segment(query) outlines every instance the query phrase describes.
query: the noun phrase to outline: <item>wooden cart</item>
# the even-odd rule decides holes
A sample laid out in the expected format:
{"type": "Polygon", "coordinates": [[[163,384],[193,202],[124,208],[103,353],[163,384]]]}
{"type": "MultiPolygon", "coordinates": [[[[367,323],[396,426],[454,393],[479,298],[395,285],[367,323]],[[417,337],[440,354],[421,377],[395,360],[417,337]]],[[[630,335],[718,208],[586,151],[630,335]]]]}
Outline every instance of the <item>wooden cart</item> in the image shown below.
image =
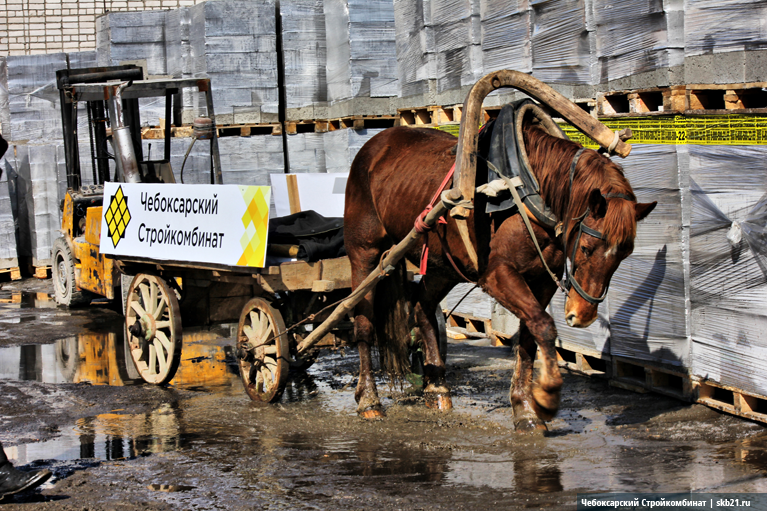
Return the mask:
{"type": "MultiPolygon", "coordinates": [[[[421,234],[414,228],[406,238],[387,252],[377,268],[349,295],[351,267],[347,258],[326,260],[313,263],[293,262],[245,272],[242,268],[123,258],[116,262],[123,274],[135,275],[128,291],[126,302],[126,325],[130,334],[131,353],[142,378],[151,383],[166,383],[172,379],[181,357],[181,325],[184,312],[191,319],[209,322],[230,320],[238,311],[237,352],[242,379],[247,393],[255,402],[266,403],[279,399],[286,382],[290,366],[303,367],[311,364],[319,347],[337,345],[350,339],[352,324],[349,317],[355,306],[380,280],[393,271],[400,260],[420,242],[421,234]]],[[[615,133],[548,86],[524,73],[505,70],[489,74],[476,83],[467,96],[457,148],[454,188],[443,192],[439,201],[422,219],[427,226],[433,226],[439,218],[449,212],[457,221],[469,255],[476,256],[465,227],[474,198],[477,140],[482,102],[489,93],[501,87],[512,87],[524,91],[552,109],[611,152],[627,156],[631,147],[624,142],[631,133],[615,133]]]]}

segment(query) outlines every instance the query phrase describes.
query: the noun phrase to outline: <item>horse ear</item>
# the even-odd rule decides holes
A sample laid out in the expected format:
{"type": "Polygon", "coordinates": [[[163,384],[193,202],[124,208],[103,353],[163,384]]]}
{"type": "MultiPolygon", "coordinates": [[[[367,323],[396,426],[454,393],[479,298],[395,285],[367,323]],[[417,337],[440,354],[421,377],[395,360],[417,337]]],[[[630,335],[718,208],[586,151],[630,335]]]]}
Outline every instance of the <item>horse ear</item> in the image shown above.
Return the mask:
{"type": "Polygon", "coordinates": [[[642,220],[649,215],[649,213],[657,206],[657,201],[650,203],[637,203],[635,208],[636,212],[636,220],[637,222],[642,220]]]}
{"type": "Polygon", "coordinates": [[[599,189],[596,188],[592,190],[589,196],[589,206],[592,216],[597,219],[605,216],[607,209],[607,204],[605,199],[599,189]]]}

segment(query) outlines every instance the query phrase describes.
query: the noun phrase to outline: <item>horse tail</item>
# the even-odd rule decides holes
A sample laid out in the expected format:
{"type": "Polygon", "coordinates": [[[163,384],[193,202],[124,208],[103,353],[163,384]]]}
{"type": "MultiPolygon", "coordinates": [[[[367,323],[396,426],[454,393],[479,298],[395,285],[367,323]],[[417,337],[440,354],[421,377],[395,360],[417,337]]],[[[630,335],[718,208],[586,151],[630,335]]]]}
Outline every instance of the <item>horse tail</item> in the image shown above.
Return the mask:
{"type": "Polygon", "coordinates": [[[408,294],[409,284],[406,271],[405,261],[401,260],[397,265],[395,270],[386,278],[379,282],[375,290],[374,305],[374,311],[376,335],[379,354],[380,365],[392,381],[399,381],[408,373],[412,372],[409,359],[410,329],[410,303],[408,294]]]}

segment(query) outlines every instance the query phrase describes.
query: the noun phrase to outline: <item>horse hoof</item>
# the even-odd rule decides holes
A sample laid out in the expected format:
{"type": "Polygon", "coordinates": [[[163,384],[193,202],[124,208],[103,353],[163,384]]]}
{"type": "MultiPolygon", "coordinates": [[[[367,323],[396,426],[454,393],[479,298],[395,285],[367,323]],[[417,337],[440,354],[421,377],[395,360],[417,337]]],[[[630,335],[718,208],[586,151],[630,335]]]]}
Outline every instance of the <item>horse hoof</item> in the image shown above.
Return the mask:
{"type": "Polygon", "coordinates": [[[381,420],[385,417],[385,413],[378,407],[372,407],[360,412],[359,411],[359,416],[364,419],[369,420],[381,420]]]}
{"type": "Polygon", "coordinates": [[[424,395],[427,408],[444,411],[452,410],[453,406],[451,397],[449,393],[425,393],[424,395]]]}
{"type": "Polygon", "coordinates": [[[534,435],[539,434],[541,435],[548,431],[548,429],[545,423],[536,418],[526,417],[514,422],[515,433],[528,434],[534,435]]]}

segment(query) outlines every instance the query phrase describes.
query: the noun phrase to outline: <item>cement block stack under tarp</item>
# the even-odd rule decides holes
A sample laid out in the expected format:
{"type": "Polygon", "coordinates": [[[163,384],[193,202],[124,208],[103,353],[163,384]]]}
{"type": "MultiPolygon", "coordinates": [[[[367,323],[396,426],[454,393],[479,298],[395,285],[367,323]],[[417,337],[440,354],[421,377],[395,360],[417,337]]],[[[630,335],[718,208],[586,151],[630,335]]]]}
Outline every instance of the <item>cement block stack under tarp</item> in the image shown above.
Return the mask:
{"type": "Polygon", "coordinates": [[[594,41],[587,25],[586,0],[569,0],[563,1],[541,0],[530,0],[532,12],[531,41],[533,76],[547,83],[591,84],[592,56],[591,47],[594,41]]]}
{"type": "MultiPolygon", "coordinates": [[[[459,90],[463,87],[472,85],[483,76],[480,15],[480,0],[430,0],[433,16],[436,59],[437,93],[455,90],[459,90]]],[[[463,102],[463,93],[454,99],[458,102],[463,102]]]]}
{"type": "Polygon", "coordinates": [[[530,9],[528,0],[519,0],[511,3],[505,0],[480,0],[480,11],[482,38],[481,42],[483,67],[485,73],[505,69],[509,69],[527,73],[532,72],[532,66],[530,9]]]}
{"type": "MultiPolygon", "coordinates": [[[[142,66],[146,76],[167,76],[165,31],[166,11],[140,11],[138,12],[110,12],[96,19],[96,37],[98,60],[99,66],[110,66],[121,65],[128,62],[142,66]]],[[[141,126],[160,126],[160,120],[165,118],[164,98],[148,98],[140,100],[141,126]]]]}
{"type": "MultiPolygon", "coordinates": [[[[219,0],[204,2],[191,7],[190,41],[194,66],[194,76],[211,78],[217,125],[277,122],[279,100],[276,43],[276,28],[275,5],[273,0],[267,0],[255,2],[240,0],[219,0]]],[[[197,115],[204,112],[205,102],[197,93],[197,115]]]]}
{"type": "Polygon", "coordinates": [[[61,221],[59,190],[59,176],[64,175],[64,156],[63,145],[45,144],[47,145],[18,145],[10,149],[6,156],[6,160],[9,164],[8,175],[8,186],[10,197],[15,198],[14,213],[18,226],[17,249],[19,257],[29,257],[33,266],[50,266],[51,250],[53,240],[58,237],[61,221]]]}
{"type": "Polygon", "coordinates": [[[325,133],[318,133],[311,132],[307,133],[299,133],[287,136],[287,142],[289,173],[321,173],[326,172],[325,141],[325,133]]]}
{"type": "Polygon", "coordinates": [[[8,177],[9,173],[12,169],[4,157],[0,157],[0,270],[18,267],[18,263],[15,222],[8,184],[8,177]]]}
{"type": "MultiPolygon", "coordinates": [[[[246,137],[225,137],[218,139],[219,151],[221,158],[223,184],[236,184],[260,186],[270,186],[269,174],[283,171],[284,165],[282,138],[278,136],[265,135],[246,137]]],[[[188,184],[210,184],[210,143],[206,140],[197,140],[184,165],[183,183],[188,184]]],[[[192,138],[174,138],[172,142],[171,164],[177,183],[181,183],[181,170],[184,157],[192,138]]],[[[143,140],[143,153],[148,155],[151,143],[151,155],[164,154],[164,140],[143,140]]]]}
{"type": "Polygon", "coordinates": [[[330,118],[350,115],[368,115],[380,113],[390,113],[388,102],[378,101],[354,101],[353,98],[384,98],[398,96],[397,60],[395,34],[394,3],[390,0],[325,0],[324,7],[326,28],[328,100],[337,110],[331,109],[330,118]],[[379,113],[376,108],[384,108],[379,113]]]}
{"type": "Polygon", "coordinates": [[[696,375],[749,392],[767,396],[767,313],[767,244],[767,174],[764,163],[767,156],[767,147],[691,146],[689,150],[689,177],[691,197],[690,214],[690,321],[692,345],[692,372],[696,375]]]}
{"type": "MultiPolygon", "coordinates": [[[[669,68],[684,64],[684,22],[680,5],[674,10],[674,3],[669,1],[665,7],[663,2],[638,2],[630,0],[593,0],[594,23],[597,65],[593,83],[607,83],[608,81],[661,69],[667,73],[669,68]]],[[[652,85],[668,85],[670,76],[658,78],[652,85]]]]}
{"type": "Polygon", "coordinates": [[[46,55],[12,56],[7,57],[7,77],[10,119],[10,130],[2,133],[7,140],[17,142],[28,141],[58,141],[62,139],[61,117],[59,105],[59,94],[56,84],[56,70],[67,69],[67,55],[63,53],[46,55]]]}
{"type": "Polygon", "coordinates": [[[763,65],[767,49],[767,32],[764,24],[767,17],[767,4],[760,1],[722,0],[705,0],[693,2],[685,2],[684,12],[685,62],[685,83],[735,83],[767,81],[767,68],[763,65]]]}
{"type": "MultiPolygon", "coordinates": [[[[430,0],[395,0],[394,5],[399,96],[403,98],[417,96],[414,101],[425,104],[422,96],[430,94],[430,82],[436,79],[436,51],[430,0]]],[[[437,91],[431,90],[432,94],[437,91]]]]}
{"type": "MultiPolygon", "coordinates": [[[[184,7],[166,11],[165,31],[167,74],[173,78],[192,78],[194,67],[190,37],[191,16],[189,8],[184,7]]],[[[182,119],[182,122],[191,123],[195,117],[193,92],[189,89],[184,89],[181,93],[182,108],[187,114],[186,119],[182,119]]]]}
{"type": "Polygon", "coordinates": [[[325,133],[323,138],[325,158],[325,165],[327,173],[348,173],[352,163],[357,153],[365,143],[378,133],[384,129],[364,129],[360,130],[348,129],[330,131],[325,133]]]}
{"type": "Polygon", "coordinates": [[[284,66],[286,109],[286,120],[306,120],[327,118],[327,82],[326,73],[327,55],[325,17],[322,0],[281,0],[280,5],[282,24],[282,47],[284,66]]]}

